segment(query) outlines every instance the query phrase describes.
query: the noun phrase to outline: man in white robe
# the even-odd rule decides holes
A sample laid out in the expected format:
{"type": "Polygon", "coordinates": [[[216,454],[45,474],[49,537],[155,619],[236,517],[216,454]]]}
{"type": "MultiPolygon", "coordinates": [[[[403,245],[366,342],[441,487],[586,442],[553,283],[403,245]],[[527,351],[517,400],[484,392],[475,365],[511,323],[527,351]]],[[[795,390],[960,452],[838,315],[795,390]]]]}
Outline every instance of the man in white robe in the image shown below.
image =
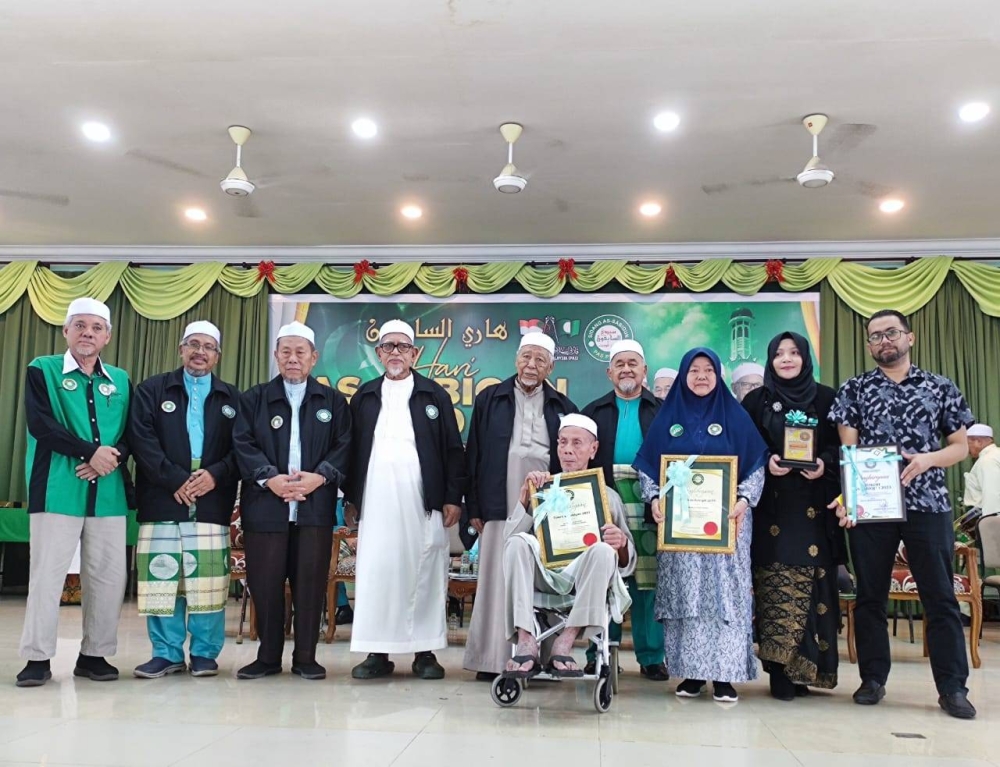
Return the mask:
{"type": "MultiPolygon", "coordinates": [[[[541,669],[540,649],[536,638],[539,633],[533,610],[537,594],[573,598],[565,629],[555,639],[549,659],[548,672],[561,677],[580,677],[584,674],[571,655],[574,641],[580,634],[590,639],[604,626],[609,605],[614,619],[620,623],[631,602],[624,579],[633,573],[636,562],[636,551],[621,499],[611,487],[606,490],[613,522],[601,526],[601,540],[592,544],[563,569],[547,569],[541,561],[539,541],[534,533],[533,517],[526,511],[530,504],[529,483],[539,488],[552,478],[548,472],[529,472],[521,491],[520,502],[506,523],[503,565],[506,584],[505,626],[508,639],[517,642],[516,653],[506,664],[504,676],[529,677],[537,675],[541,669]]],[[[598,425],[590,418],[577,413],[564,416],[558,436],[558,455],[562,473],[586,470],[598,449],[598,425]]]]}
{"type": "Polygon", "coordinates": [[[368,657],[351,671],[354,679],[371,679],[393,673],[392,653],[415,653],[411,671],[420,679],[441,679],[445,673],[432,651],[447,647],[446,601],[450,551],[448,529],[459,521],[466,478],[464,451],[453,406],[445,388],[411,369],[417,357],[413,329],[403,321],[393,319],[382,326],[376,351],[386,374],[360,387],[351,400],[354,454],[346,495],[348,520],[360,515],[351,652],[368,652],[368,657]]]}

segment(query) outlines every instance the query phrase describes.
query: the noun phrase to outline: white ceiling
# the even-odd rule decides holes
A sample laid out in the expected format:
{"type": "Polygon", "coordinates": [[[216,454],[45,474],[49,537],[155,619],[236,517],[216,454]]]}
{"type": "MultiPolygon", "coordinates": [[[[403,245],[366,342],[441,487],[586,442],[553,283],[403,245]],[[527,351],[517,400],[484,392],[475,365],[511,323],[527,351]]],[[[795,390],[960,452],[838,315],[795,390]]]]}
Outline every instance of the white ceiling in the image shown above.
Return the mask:
{"type": "Polygon", "coordinates": [[[997,0],[770,1],[753,3],[730,0],[369,0],[362,2],[243,0],[173,0],[169,2],[6,0],[0,9],[0,189],[69,196],[67,207],[0,196],[0,245],[251,245],[666,242],[993,237],[1000,234],[995,174],[1000,162],[1000,6],[997,0]],[[810,139],[797,119],[819,110],[832,118],[820,146],[844,123],[872,123],[878,130],[855,148],[824,157],[839,176],[827,189],[805,190],[792,183],[734,185],[726,193],[706,194],[702,186],[797,174],[811,154],[810,139]],[[252,195],[260,218],[241,218],[216,184],[234,162],[226,127],[236,122],[254,129],[243,162],[251,178],[298,173],[252,195]],[[526,125],[514,159],[531,177],[526,192],[501,196],[490,185],[506,158],[497,126],[508,119],[526,125]],[[874,200],[856,191],[861,180],[906,199],[907,209],[894,217],[879,213],[874,200]],[[956,109],[970,99],[991,102],[994,114],[975,126],[959,122],[956,109]],[[115,139],[105,146],[87,143],[78,128],[88,118],[111,124],[115,139]],[[368,144],[352,136],[348,124],[362,114],[378,120],[381,135],[368,144]],[[684,121],[674,134],[657,134],[650,122],[659,109],[676,109],[684,121]],[[207,174],[200,178],[129,157],[130,150],[154,154],[207,174]],[[641,220],[635,209],[646,199],[661,200],[665,211],[656,221],[641,220]],[[187,205],[202,205],[211,219],[198,226],[181,219],[187,205]],[[407,223],[397,212],[406,201],[424,206],[424,219],[407,223]]]}

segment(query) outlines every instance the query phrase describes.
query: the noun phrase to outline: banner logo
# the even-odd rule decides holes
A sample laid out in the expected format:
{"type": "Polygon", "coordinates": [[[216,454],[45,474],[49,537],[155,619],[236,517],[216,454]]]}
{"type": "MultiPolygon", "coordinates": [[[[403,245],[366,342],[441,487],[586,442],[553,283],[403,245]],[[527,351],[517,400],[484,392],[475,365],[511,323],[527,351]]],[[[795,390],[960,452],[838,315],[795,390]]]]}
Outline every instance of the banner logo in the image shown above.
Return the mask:
{"type": "Polygon", "coordinates": [[[632,329],[628,322],[618,315],[608,314],[603,314],[592,320],[587,326],[584,332],[584,344],[589,354],[595,359],[606,364],[610,361],[610,349],[615,342],[634,338],[632,329]]]}

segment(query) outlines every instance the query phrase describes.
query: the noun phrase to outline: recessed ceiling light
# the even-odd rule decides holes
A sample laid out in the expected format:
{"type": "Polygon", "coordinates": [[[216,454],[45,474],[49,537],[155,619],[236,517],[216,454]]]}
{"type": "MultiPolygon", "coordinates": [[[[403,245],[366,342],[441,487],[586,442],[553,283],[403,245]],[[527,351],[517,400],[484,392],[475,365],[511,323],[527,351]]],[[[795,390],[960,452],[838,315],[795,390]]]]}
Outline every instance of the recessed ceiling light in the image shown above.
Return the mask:
{"type": "Polygon", "coordinates": [[[974,102],[965,105],[960,109],[959,114],[960,118],[966,122],[976,122],[982,120],[989,114],[990,110],[989,105],[983,102],[974,102]]]}
{"type": "Polygon", "coordinates": [[[185,217],[192,221],[201,222],[207,220],[207,214],[202,208],[189,208],[185,210],[185,217]]]}
{"type": "Polygon", "coordinates": [[[372,138],[377,135],[378,130],[378,126],[373,120],[366,118],[359,118],[352,123],[352,129],[355,134],[362,138],[372,138]]]}
{"type": "Polygon", "coordinates": [[[422,215],[422,209],[415,205],[407,205],[402,208],[400,212],[405,217],[412,220],[419,219],[422,215]]]}
{"type": "Polygon", "coordinates": [[[640,205],[639,211],[643,216],[652,217],[659,215],[662,210],[662,206],[658,203],[654,202],[647,202],[640,205]]]}
{"type": "Polygon", "coordinates": [[[104,142],[109,140],[111,136],[110,130],[106,124],[91,121],[84,123],[81,127],[81,131],[87,139],[96,142],[104,142]]]}
{"type": "Polygon", "coordinates": [[[670,132],[674,130],[679,126],[680,118],[676,112],[666,111],[656,115],[653,122],[655,127],[662,132],[670,132]]]}
{"type": "Polygon", "coordinates": [[[896,199],[886,199],[880,203],[879,207],[882,212],[891,214],[898,212],[904,208],[905,204],[902,200],[896,199]]]}

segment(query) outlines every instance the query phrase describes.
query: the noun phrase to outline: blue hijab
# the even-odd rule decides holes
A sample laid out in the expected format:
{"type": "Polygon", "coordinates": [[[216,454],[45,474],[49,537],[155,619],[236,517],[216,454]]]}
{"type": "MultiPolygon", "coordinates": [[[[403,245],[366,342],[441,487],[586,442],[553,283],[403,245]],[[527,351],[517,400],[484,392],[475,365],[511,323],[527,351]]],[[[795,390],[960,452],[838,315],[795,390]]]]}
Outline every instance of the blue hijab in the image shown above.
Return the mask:
{"type": "Polygon", "coordinates": [[[738,458],[738,481],[742,482],[751,474],[766,463],[769,453],[767,446],[749,415],[725,385],[721,377],[721,363],[716,353],[708,348],[699,347],[686,352],[679,367],[678,381],[670,390],[647,433],[633,466],[659,483],[661,456],[665,454],[732,455],[738,458]],[[700,356],[707,358],[714,366],[718,380],[715,389],[706,396],[698,396],[687,386],[686,377],[694,359],[700,356]],[[721,425],[721,433],[715,435],[709,434],[709,426],[721,425]],[[676,436],[671,436],[671,428],[679,425],[684,431],[676,436]]]}

